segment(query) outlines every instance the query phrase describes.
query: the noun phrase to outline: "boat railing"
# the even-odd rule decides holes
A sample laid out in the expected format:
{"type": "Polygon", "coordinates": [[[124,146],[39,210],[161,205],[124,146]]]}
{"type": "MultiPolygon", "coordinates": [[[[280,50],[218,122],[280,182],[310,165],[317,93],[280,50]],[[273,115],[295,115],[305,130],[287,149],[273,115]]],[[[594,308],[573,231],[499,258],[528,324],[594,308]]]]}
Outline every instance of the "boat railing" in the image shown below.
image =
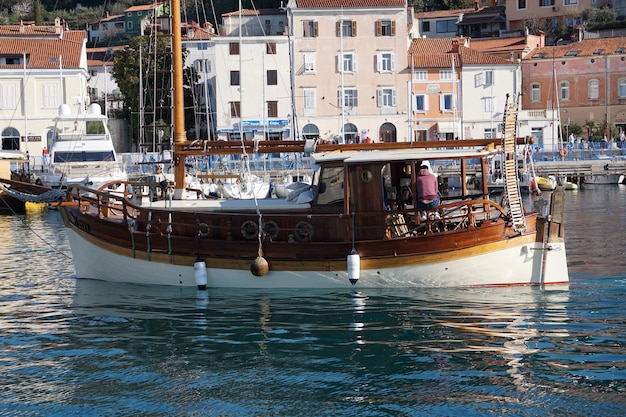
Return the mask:
{"type": "Polygon", "coordinates": [[[435,209],[426,211],[417,215],[414,209],[396,210],[388,216],[388,223],[390,227],[389,237],[395,238],[429,234],[468,229],[474,227],[479,227],[486,222],[496,221],[500,219],[508,219],[508,214],[502,206],[488,199],[472,199],[468,200],[459,200],[442,204],[435,209]]]}
{"type": "MultiPolygon", "coordinates": [[[[277,212],[268,211],[263,213],[262,222],[265,235],[275,242],[310,242],[319,241],[349,242],[354,235],[359,240],[410,238],[448,232],[458,232],[494,223],[509,221],[506,209],[491,200],[481,198],[446,202],[435,209],[426,212],[423,219],[415,209],[409,209],[351,214],[335,213],[313,214],[309,211],[277,212]],[[343,233],[336,232],[343,229],[343,233]]],[[[115,184],[125,183],[126,187],[103,186],[100,191],[78,186],[71,187],[64,204],[75,205],[100,217],[123,220],[130,229],[148,236],[174,236],[191,238],[210,234],[211,238],[253,241],[258,238],[259,218],[254,210],[242,211],[179,211],[136,204],[137,198],[148,197],[137,193],[142,188],[135,183],[119,181],[115,184]]],[[[148,187],[159,188],[159,184],[144,184],[148,187]]]]}

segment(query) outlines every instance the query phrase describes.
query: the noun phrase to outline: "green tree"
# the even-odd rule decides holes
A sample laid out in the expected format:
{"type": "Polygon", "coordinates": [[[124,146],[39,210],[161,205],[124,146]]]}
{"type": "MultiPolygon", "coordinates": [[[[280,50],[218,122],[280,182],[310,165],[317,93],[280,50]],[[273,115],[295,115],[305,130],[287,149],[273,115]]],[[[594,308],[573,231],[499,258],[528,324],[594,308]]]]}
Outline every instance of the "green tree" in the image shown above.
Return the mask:
{"type": "MultiPolygon", "coordinates": [[[[171,107],[171,79],[170,74],[171,64],[171,40],[169,36],[160,35],[155,37],[143,36],[133,37],[126,48],[115,52],[112,73],[123,96],[123,117],[130,121],[131,135],[136,145],[140,137],[140,127],[139,118],[140,112],[144,112],[144,125],[160,130],[159,126],[172,124],[171,112],[166,110],[171,107]],[[143,91],[140,91],[140,73],[143,74],[142,79],[143,91]],[[144,109],[140,108],[140,97],[143,97],[144,109]],[[156,108],[152,108],[156,102],[156,108]],[[147,106],[149,111],[145,111],[147,106]]],[[[185,106],[186,111],[185,120],[192,121],[194,112],[192,88],[197,82],[198,76],[193,68],[188,67],[183,70],[183,82],[185,106]]],[[[163,128],[164,132],[169,132],[169,128],[163,128]]],[[[183,60],[187,52],[183,51],[183,60]]],[[[163,137],[164,141],[170,137],[163,137]]]]}
{"type": "Polygon", "coordinates": [[[43,19],[41,7],[39,0],[34,0],[33,3],[33,8],[35,25],[39,26],[43,25],[43,19]]]}

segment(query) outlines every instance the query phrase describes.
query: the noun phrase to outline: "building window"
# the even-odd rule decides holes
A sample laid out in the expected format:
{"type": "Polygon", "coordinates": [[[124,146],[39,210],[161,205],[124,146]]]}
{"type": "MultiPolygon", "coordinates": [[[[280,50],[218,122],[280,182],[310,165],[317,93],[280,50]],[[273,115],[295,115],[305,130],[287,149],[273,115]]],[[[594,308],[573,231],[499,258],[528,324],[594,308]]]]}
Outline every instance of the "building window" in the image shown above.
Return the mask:
{"type": "Polygon", "coordinates": [[[378,20],[376,23],[376,36],[395,36],[395,21],[389,20],[378,20]]]}
{"type": "Polygon", "coordinates": [[[489,70],[484,72],[484,86],[491,86],[493,83],[493,71],[491,70],[489,70]]]}
{"type": "Polygon", "coordinates": [[[3,129],[1,134],[2,138],[2,150],[20,150],[20,134],[18,130],[12,127],[8,127],[3,129]]]}
{"type": "Polygon", "coordinates": [[[57,84],[46,83],[42,85],[43,89],[43,101],[42,99],[43,108],[50,109],[58,107],[58,101],[57,84]]]}
{"type": "Polygon", "coordinates": [[[481,87],[479,86],[487,87],[492,85],[493,83],[493,73],[492,69],[487,71],[481,72],[477,74],[474,76],[475,80],[475,87],[481,87]]]}
{"type": "Polygon", "coordinates": [[[377,54],[377,68],[378,72],[391,72],[395,70],[395,58],[393,53],[389,52],[385,52],[377,54]]]}
{"type": "Polygon", "coordinates": [[[599,98],[599,80],[597,79],[593,79],[588,81],[588,98],[591,100],[598,100],[599,98]]]}
{"type": "Polygon", "coordinates": [[[266,45],[266,54],[271,55],[275,55],[276,53],[276,43],[274,42],[268,42],[266,45]]]}
{"type": "Polygon", "coordinates": [[[351,88],[344,88],[342,93],[342,89],[338,90],[338,108],[351,107],[358,107],[358,90],[351,88]]]}
{"type": "Polygon", "coordinates": [[[394,88],[379,88],[377,91],[377,107],[396,107],[396,92],[394,88]]]}
{"type": "Polygon", "coordinates": [[[539,0],[540,6],[543,7],[553,6],[555,4],[555,0],[539,0]]]}
{"type": "Polygon", "coordinates": [[[128,30],[132,30],[133,28],[133,22],[131,21],[127,22],[126,21],[127,29],[128,30]]]}
{"type": "Polygon", "coordinates": [[[304,21],[303,24],[303,37],[318,37],[318,22],[314,21],[304,21]]]}
{"type": "Polygon", "coordinates": [[[456,33],[457,28],[456,24],[456,20],[440,20],[436,22],[436,32],[439,33],[456,33]]]}
{"type": "Polygon", "coordinates": [[[240,102],[238,101],[233,101],[235,102],[230,102],[230,116],[232,117],[239,118],[241,113],[240,112],[240,102]]]}
{"type": "Polygon", "coordinates": [[[303,91],[304,103],[304,108],[307,109],[314,109],[316,106],[316,89],[314,88],[304,88],[303,91]]]}
{"type": "Polygon", "coordinates": [[[414,95],[414,106],[413,111],[416,112],[426,112],[428,109],[428,96],[426,95],[421,94],[418,94],[414,95]]]}
{"type": "Polygon", "coordinates": [[[619,98],[626,98],[626,78],[622,78],[618,80],[618,94],[619,98]]]}
{"type": "Polygon", "coordinates": [[[304,61],[304,72],[307,73],[314,73],[315,71],[315,54],[313,53],[306,53],[303,55],[304,61]]]}
{"type": "Polygon", "coordinates": [[[412,73],[412,79],[414,82],[427,81],[428,81],[428,73],[427,71],[419,70],[414,70],[412,73]]]}
{"type": "Polygon", "coordinates": [[[267,70],[266,73],[267,81],[267,85],[276,85],[278,84],[277,79],[277,70],[267,70]]]}
{"type": "Polygon", "coordinates": [[[560,82],[559,87],[560,94],[559,95],[560,100],[567,101],[571,100],[570,99],[570,83],[567,81],[562,81],[564,82],[560,82]]]}
{"type": "Polygon", "coordinates": [[[137,11],[137,16],[142,16],[142,11],[137,11]]]}
{"type": "Polygon", "coordinates": [[[278,101],[267,101],[267,117],[274,117],[274,118],[278,117],[278,101]]]}
{"type": "Polygon", "coordinates": [[[199,73],[210,73],[211,71],[211,61],[208,59],[199,59],[194,61],[194,69],[199,73]]]}
{"type": "Polygon", "coordinates": [[[490,139],[488,138],[494,139],[497,137],[495,128],[485,128],[484,131],[484,138],[490,139]]]}
{"type": "Polygon", "coordinates": [[[450,70],[440,70],[439,73],[439,79],[443,81],[451,81],[452,79],[452,71],[450,70]]]}
{"type": "Polygon", "coordinates": [[[487,97],[483,99],[484,103],[484,112],[490,114],[494,112],[495,104],[495,99],[492,97],[487,97]]]}
{"type": "Polygon", "coordinates": [[[239,43],[231,42],[229,45],[229,54],[232,55],[239,55],[240,53],[240,47],[239,43]]]}
{"type": "Polygon", "coordinates": [[[531,102],[539,102],[540,100],[540,84],[536,83],[535,83],[531,85],[531,102]]]}
{"type": "Polygon", "coordinates": [[[422,32],[430,32],[430,21],[423,21],[422,24],[422,32]]]}
{"type": "Polygon", "coordinates": [[[564,4],[567,5],[574,5],[578,4],[578,0],[564,0],[564,4]]]}
{"type": "Polygon", "coordinates": [[[350,73],[356,72],[357,66],[356,54],[352,53],[345,53],[339,56],[339,61],[340,65],[339,72],[350,73]]]}
{"type": "Polygon", "coordinates": [[[348,20],[342,20],[337,22],[336,27],[336,37],[356,37],[356,21],[348,20]]]}
{"type": "Polygon", "coordinates": [[[443,112],[449,112],[453,110],[453,98],[452,94],[441,94],[440,97],[440,110],[443,112]]]}
{"type": "Polygon", "coordinates": [[[230,85],[232,86],[236,86],[240,85],[240,72],[238,71],[230,71],[230,85]]]}
{"type": "Polygon", "coordinates": [[[5,109],[16,109],[16,86],[13,84],[2,84],[0,91],[0,108],[5,109]]]}

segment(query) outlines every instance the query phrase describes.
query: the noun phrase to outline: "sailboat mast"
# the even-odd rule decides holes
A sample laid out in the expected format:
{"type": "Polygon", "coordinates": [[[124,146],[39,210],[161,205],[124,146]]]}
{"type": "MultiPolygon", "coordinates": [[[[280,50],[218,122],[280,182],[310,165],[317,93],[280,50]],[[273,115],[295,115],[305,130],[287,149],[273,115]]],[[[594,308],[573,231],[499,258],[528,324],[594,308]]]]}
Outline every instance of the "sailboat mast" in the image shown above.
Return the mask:
{"type": "Polygon", "coordinates": [[[180,0],[171,0],[172,38],[173,66],[173,115],[174,135],[173,139],[174,153],[174,175],[175,185],[174,198],[181,200],[186,187],[185,180],[185,156],[183,152],[184,144],[186,140],[186,134],[184,126],[183,75],[181,22],[180,9],[180,0]]]}

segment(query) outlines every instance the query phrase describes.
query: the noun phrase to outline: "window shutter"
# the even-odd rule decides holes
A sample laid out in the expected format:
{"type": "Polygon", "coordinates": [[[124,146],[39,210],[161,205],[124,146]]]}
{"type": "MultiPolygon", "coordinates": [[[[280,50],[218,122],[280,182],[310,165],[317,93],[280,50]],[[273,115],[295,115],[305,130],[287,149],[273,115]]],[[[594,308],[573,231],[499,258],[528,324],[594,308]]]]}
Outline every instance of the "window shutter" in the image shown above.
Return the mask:
{"type": "Polygon", "coordinates": [[[396,34],[396,23],[395,21],[391,21],[391,36],[395,36],[396,34]]]}
{"type": "Polygon", "coordinates": [[[377,107],[382,107],[383,104],[382,99],[383,94],[382,93],[382,89],[378,88],[380,89],[377,89],[377,107]]]}
{"type": "Polygon", "coordinates": [[[394,89],[392,89],[392,105],[393,107],[397,106],[397,97],[396,90],[394,89]]]}
{"type": "Polygon", "coordinates": [[[342,89],[340,89],[338,90],[337,99],[337,105],[340,109],[343,108],[343,93],[342,89]]]}
{"type": "Polygon", "coordinates": [[[352,37],[356,37],[357,36],[357,32],[356,21],[353,21],[351,22],[352,26],[352,37]]]}
{"type": "Polygon", "coordinates": [[[376,36],[381,36],[382,32],[382,23],[379,19],[377,22],[376,20],[376,36]]]}
{"type": "Polygon", "coordinates": [[[353,64],[353,72],[356,72],[358,68],[357,54],[355,53],[352,54],[353,64]]]}
{"type": "Polygon", "coordinates": [[[390,55],[391,63],[391,70],[394,71],[395,71],[396,66],[395,65],[395,53],[391,53],[390,55]]]}
{"type": "Polygon", "coordinates": [[[319,36],[318,33],[318,23],[316,20],[314,23],[313,21],[314,31],[314,37],[318,37],[319,36]]]}
{"type": "Polygon", "coordinates": [[[336,35],[337,37],[341,37],[341,29],[342,21],[340,20],[336,22],[336,35]]]}
{"type": "Polygon", "coordinates": [[[429,108],[429,97],[428,95],[424,95],[424,109],[426,112],[429,108]]]}

